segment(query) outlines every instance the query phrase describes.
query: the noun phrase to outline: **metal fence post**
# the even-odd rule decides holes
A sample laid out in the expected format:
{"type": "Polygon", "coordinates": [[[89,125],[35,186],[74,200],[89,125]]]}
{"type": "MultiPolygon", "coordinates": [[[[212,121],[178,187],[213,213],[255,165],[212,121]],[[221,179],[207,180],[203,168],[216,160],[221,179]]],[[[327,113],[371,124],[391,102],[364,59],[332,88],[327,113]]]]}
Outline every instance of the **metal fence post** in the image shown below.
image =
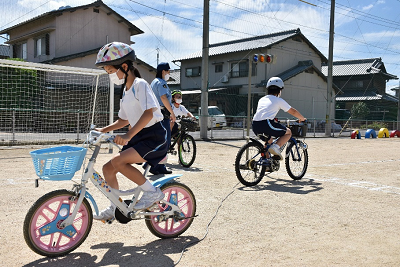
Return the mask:
{"type": "Polygon", "coordinates": [[[245,124],[246,122],[244,117],[243,120],[243,125],[242,123],[243,129],[243,139],[245,139],[245,124]]]}
{"type": "Polygon", "coordinates": [[[15,136],[15,110],[13,107],[12,112],[12,140],[10,141],[14,142],[16,141],[15,136]]]}
{"type": "MultiPolygon", "coordinates": [[[[213,118],[211,115],[211,126],[210,129],[211,127],[210,132],[211,130],[210,134],[210,138],[213,139],[213,119],[212,118],[213,118]]],[[[207,117],[207,121],[208,120],[210,117],[207,117]]]]}
{"type": "Polygon", "coordinates": [[[76,138],[77,143],[78,143],[80,139],[79,137],[80,127],[79,129],[80,119],[80,110],[78,110],[77,113],[77,140],[76,138]]]}

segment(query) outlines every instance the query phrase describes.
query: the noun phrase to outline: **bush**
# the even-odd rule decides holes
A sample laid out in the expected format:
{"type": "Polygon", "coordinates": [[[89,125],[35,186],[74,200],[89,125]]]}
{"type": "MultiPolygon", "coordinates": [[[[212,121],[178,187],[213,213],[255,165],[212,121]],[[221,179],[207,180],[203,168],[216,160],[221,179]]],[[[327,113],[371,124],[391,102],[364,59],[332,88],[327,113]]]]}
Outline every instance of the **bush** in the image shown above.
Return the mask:
{"type": "Polygon", "coordinates": [[[373,122],[373,123],[366,126],[361,124],[360,129],[369,129],[380,130],[382,128],[388,128],[388,124],[384,122],[373,122]]]}

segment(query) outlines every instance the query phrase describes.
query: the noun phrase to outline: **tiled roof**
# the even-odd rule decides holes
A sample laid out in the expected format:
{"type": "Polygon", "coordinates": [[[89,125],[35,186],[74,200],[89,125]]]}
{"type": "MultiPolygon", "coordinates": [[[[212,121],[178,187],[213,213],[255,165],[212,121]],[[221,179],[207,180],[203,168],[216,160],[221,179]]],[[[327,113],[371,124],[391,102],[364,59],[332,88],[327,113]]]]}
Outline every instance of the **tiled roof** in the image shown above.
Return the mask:
{"type": "MultiPolygon", "coordinates": [[[[327,78],[319,69],[315,67],[312,60],[308,60],[306,61],[299,61],[297,65],[275,76],[282,78],[281,79],[284,81],[288,80],[293,77],[307,70],[311,70],[316,72],[320,77],[326,81],[328,79],[327,78]]],[[[256,87],[262,87],[266,86],[267,82],[267,80],[263,80],[261,83],[256,85],[256,87]]],[[[334,84],[333,83],[333,88],[337,91],[340,89],[334,84]]]]}
{"type": "Polygon", "coordinates": [[[7,57],[11,57],[10,52],[10,47],[11,46],[7,45],[0,44],[0,56],[7,57]]]}
{"type": "MultiPolygon", "coordinates": [[[[322,59],[322,61],[328,61],[319,50],[301,33],[300,29],[286,31],[248,38],[242,39],[219,43],[209,45],[209,57],[217,55],[237,52],[250,50],[268,47],[286,40],[295,36],[301,36],[304,41],[312,48],[316,51],[316,52],[322,59]]],[[[179,59],[173,61],[181,61],[189,59],[202,58],[202,50],[179,59]]]]}
{"type": "Polygon", "coordinates": [[[175,81],[168,81],[167,84],[170,85],[179,85],[180,83],[180,71],[179,69],[177,70],[171,70],[170,73],[170,77],[175,81]]]}
{"type": "MultiPolygon", "coordinates": [[[[397,76],[386,73],[386,70],[382,61],[381,58],[370,58],[368,59],[349,60],[345,61],[337,61],[333,62],[333,71],[332,69],[333,76],[345,76],[364,75],[375,74],[380,73],[392,79],[397,79],[397,76]]],[[[323,64],[321,70],[324,75],[328,76],[328,66],[325,64],[323,64]]]]}
{"type": "Polygon", "coordinates": [[[129,27],[131,34],[138,34],[145,33],[130,22],[112,9],[105,4],[100,0],[98,0],[90,4],[75,7],[65,6],[66,7],[61,7],[57,10],[50,11],[38,16],[5,29],[1,30],[0,34],[5,34],[9,33],[9,31],[15,28],[22,26],[26,24],[48,16],[57,16],[63,13],[64,12],[73,12],[79,9],[86,9],[92,7],[97,7],[102,6],[107,9],[108,9],[110,13],[108,14],[115,14],[118,18],[119,22],[123,22],[129,27]]]}
{"type": "Polygon", "coordinates": [[[385,100],[393,102],[398,102],[398,99],[395,97],[386,93],[382,95],[377,93],[373,90],[349,90],[338,96],[335,97],[336,101],[362,101],[381,100],[385,100]]]}

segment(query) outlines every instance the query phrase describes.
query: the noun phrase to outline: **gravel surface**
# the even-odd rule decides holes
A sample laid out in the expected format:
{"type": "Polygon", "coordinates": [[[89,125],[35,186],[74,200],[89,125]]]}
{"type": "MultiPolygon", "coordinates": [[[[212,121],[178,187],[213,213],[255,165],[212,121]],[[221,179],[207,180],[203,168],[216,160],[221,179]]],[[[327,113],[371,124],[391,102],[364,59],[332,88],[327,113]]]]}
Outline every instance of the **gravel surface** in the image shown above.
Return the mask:
{"type": "MultiPolygon", "coordinates": [[[[14,148],[0,147],[0,167],[3,172],[1,182],[5,186],[0,203],[0,225],[2,230],[0,236],[0,257],[2,266],[171,266],[180,259],[182,248],[188,246],[177,266],[400,266],[400,138],[372,139],[352,139],[348,138],[309,138],[305,140],[309,147],[309,167],[304,179],[294,182],[287,174],[283,163],[279,171],[268,175],[256,187],[245,187],[238,183],[234,170],[234,161],[237,151],[246,141],[233,141],[197,142],[198,154],[195,162],[190,169],[179,167],[177,156],[171,156],[167,165],[176,173],[184,174],[179,181],[189,186],[196,196],[198,217],[183,235],[175,239],[161,240],[151,234],[143,221],[133,221],[125,225],[115,222],[109,226],[95,220],[87,240],[78,248],[63,258],[49,259],[36,254],[29,249],[23,238],[22,225],[28,209],[39,197],[50,191],[63,188],[71,189],[73,183],[69,181],[55,182],[41,181],[38,189],[34,187],[35,174],[29,152],[42,147],[22,147],[14,148]]],[[[90,184],[90,190],[101,210],[109,204],[106,198],[90,184]]],[[[112,157],[105,148],[97,163],[97,170],[112,157]]],[[[132,183],[120,175],[119,179],[122,189],[132,188],[132,183]]],[[[149,176],[153,180],[162,176],[149,176]]]]}

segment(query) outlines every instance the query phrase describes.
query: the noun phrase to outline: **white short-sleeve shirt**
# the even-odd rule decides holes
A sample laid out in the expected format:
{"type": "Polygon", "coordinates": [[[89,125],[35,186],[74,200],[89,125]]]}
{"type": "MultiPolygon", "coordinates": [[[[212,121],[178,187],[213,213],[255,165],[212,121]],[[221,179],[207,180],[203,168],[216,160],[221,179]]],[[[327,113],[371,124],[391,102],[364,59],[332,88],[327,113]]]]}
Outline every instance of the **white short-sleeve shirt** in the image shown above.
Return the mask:
{"type": "Polygon", "coordinates": [[[272,95],[266,95],[259,100],[256,113],[255,114],[253,120],[256,121],[260,121],[268,119],[271,120],[275,118],[280,109],[281,109],[286,112],[292,107],[283,99],[272,95]]]}
{"type": "Polygon", "coordinates": [[[158,122],[163,120],[163,116],[160,109],[160,106],[155,96],[153,91],[145,80],[141,78],[135,78],[132,87],[128,90],[124,90],[123,96],[120,102],[120,109],[118,114],[119,118],[124,120],[128,120],[130,125],[133,127],[138,121],[144,112],[144,111],[153,108],[157,108],[153,112],[153,117],[150,121],[145,127],[146,128],[151,126],[158,122]]]}
{"type": "MultiPolygon", "coordinates": [[[[176,117],[181,116],[181,117],[184,116],[188,116],[189,111],[182,105],[180,104],[177,108],[173,103],[172,107],[174,114],[176,117]]],[[[179,119],[178,121],[178,117],[176,121],[178,122],[181,120],[179,119]]]]}

